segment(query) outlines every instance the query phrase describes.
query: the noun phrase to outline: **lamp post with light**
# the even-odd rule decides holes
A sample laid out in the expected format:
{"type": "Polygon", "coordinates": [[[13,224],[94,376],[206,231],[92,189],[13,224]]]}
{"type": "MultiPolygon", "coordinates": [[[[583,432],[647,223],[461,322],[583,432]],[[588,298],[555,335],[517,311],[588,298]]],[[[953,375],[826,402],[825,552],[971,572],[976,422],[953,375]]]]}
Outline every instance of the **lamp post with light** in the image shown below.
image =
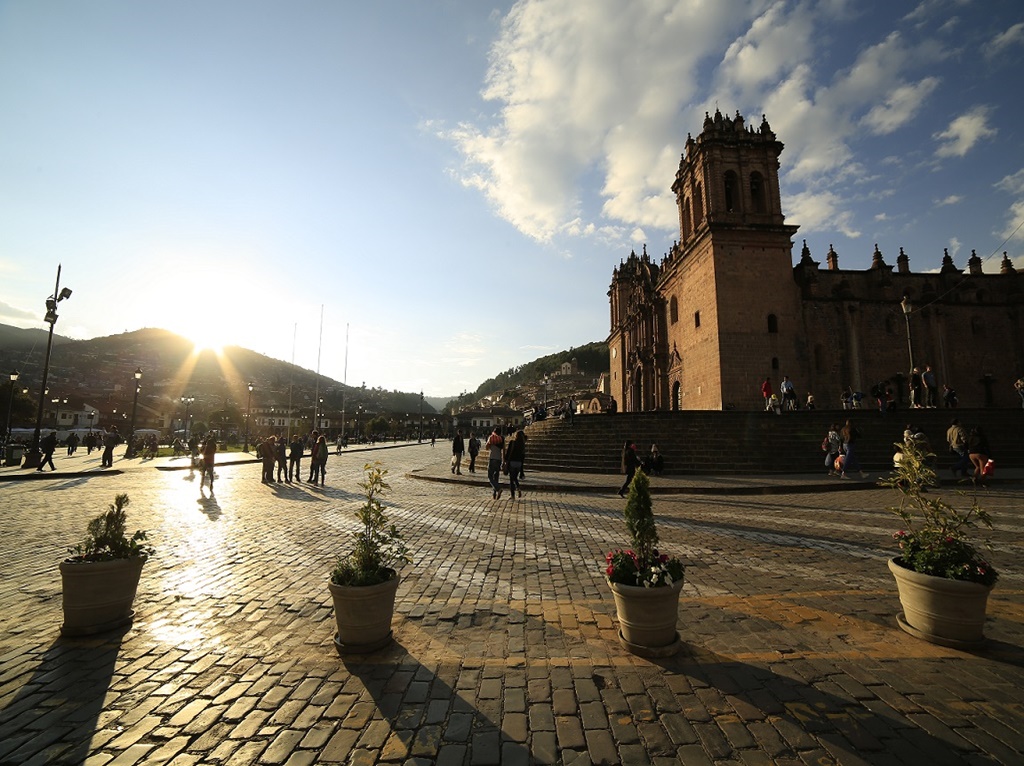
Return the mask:
{"type": "Polygon", "coordinates": [[[15,391],[15,384],[19,378],[20,374],[18,370],[14,369],[9,373],[10,385],[10,390],[8,411],[6,421],[6,425],[4,433],[4,443],[10,442],[11,426],[11,421],[13,402],[15,391]]]}
{"type": "Polygon", "coordinates": [[[135,386],[132,413],[129,431],[128,444],[125,456],[127,458],[133,458],[136,452],[135,439],[135,428],[138,398],[141,387],[140,382],[143,373],[140,367],[134,373],[134,380],[135,386]]]}
{"type": "Polygon", "coordinates": [[[43,320],[49,324],[48,338],[41,383],[36,425],[34,432],[31,450],[27,452],[22,467],[27,468],[38,468],[42,461],[42,454],[39,447],[40,443],[40,435],[47,385],[48,374],[54,328],[58,315],[56,310],[58,303],[70,297],[73,292],[67,288],[60,289],[59,284],[62,265],[58,265],[54,294],[46,299],[46,313],[43,320]]]}
{"type": "Polygon", "coordinates": [[[246,424],[244,450],[247,454],[249,450],[250,423],[251,403],[252,393],[254,389],[254,385],[251,381],[247,386],[248,392],[246,415],[246,424]]]}
{"type": "Polygon", "coordinates": [[[188,443],[189,433],[190,408],[196,397],[193,396],[183,396],[180,400],[186,407],[184,422],[184,432],[185,442],[188,443]]]}
{"type": "MultiPolygon", "coordinates": [[[[908,296],[904,295],[900,305],[905,318],[909,360],[909,377],[912,382],[915,367],[914,362],[912,340],[910,320],[910,316],[913,311],[913,308],[908,296]]],[[[913,388],[911,388],[911,407],[919,403],[914,400],[914,395],[913,388]]]]}

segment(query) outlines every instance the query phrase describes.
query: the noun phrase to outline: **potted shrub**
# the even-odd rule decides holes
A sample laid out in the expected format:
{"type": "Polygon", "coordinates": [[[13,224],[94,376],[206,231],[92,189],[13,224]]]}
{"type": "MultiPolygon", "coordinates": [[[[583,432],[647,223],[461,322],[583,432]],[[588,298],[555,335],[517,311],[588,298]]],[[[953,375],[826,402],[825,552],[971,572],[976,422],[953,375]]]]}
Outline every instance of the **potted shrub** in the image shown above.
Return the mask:
{"type": "Polygon", "coordinates": [[[959,510],[929,490],[939,487],[932,464],[934,455],[912,438],[906,443],[896,445],[901,454],[890,476],[879,483],[899,493],[900,504],[889,508],[903,521],[903,528],[894,534],[900,550],[899,555],[889,561],[889,568],[896,580],[903,612],[897,617],[899,626],[911,635],[936,644],[964,648],[977,645],[984,640],[984,625],[988,596],[998,577],[997,572],[968,540],[968,532],[979,525],[992,528],[990,515],[979,506],[975,497],[966,511],[959,510]]]}
{"type": "Polygon", "coordinates": [[[677,652],[681,644],[676,628],[679,596],[684,580],[684,564],[678,559],[657,551],[658,536],[652,510],[649,478],[641,471],[637,471],[631,483],[624,512],[632,547],[628,550],[614,550],[606,555],[606,575],[614,596],[619,626],[619,640],[628,651],[645,657],[665,657],[677,652]]]}
{"type": "Polygon", "coordinates": [[[355,535],[352,550],[338,561],[331,575],[329,586],[332,595],[338,632],[334,640],[339,653],[360,653],[371,652],[388,644],[392,639],[391,623],[399,580],[397,568],[410,560],[405,542],[395,525],[389,523],[381,498],[391,488],[386,481],[387,471],[377,462],[364,465],[365,479],[359,484],[366,500],[356,513],[362,527],[355,535]]]}
{"type": "Polygon", "coordinates": [[[146,532],[138,530],[129,538],[126,533],[126,508],[130,503],[128,494],[117,494],[107,511],[89,522],[85,540],[68,551],[73,555],[60,564],[64,620],[60,631],[65,635],[88,635],[109,631],[130,624],[135,616],[132,608],[143,566],[154,550],[146,542],[146,532]]]}

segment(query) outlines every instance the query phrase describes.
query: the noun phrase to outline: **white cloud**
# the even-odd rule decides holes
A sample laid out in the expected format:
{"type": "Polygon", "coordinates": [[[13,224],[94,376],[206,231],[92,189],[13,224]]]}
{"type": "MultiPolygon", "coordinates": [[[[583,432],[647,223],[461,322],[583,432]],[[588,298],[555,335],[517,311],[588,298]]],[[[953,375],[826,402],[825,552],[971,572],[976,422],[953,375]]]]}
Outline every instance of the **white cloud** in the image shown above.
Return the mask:
{"type": "Polygon", "coordinates": [[[945,206],[957,204],[963,200],[962,196],[953,194],[955,195],[950,195],[943,199],[939,200],[935,200],[934,204],[937,206],[945,206]]]}
{"type": "Polygon", "coordinates": [[[989,58],[994,58],[1004,53],[1006,49],[1018,44],[1024,43],[1024,22],[1014,24],[1014,25],[993,38],[985,49],[985,55],[989,58]]]}
{"type": "Polygon", "coordinates": [[[995,184],[995,188],[1008,192],[1012,194],[1024,195],[1024,168],[1013,174],[1008,175],[995,184]]]}
{"type": "Polygon", "coordinates": [[[917,83],[901,85],[890,91],[883,104],[876,105],[864,117],[863,124],[876,134],[883,135],[891,133],[906,124],[914,118],[926,99],[939,85],[939,78],[927,77],[917,83]]]}
{"type": "Polygon", "coordinates": [[[997,133],[996,129],[989,127],[988,121],[992,111],[990,107],[979,105],[952,120],[948,128],[943,131],[932,136],[941,143],[935,153],[937,157],[943,158],[952,157],[963,157],[980,141],[984,139],[994,137],[997,133]]]}
{"type": "Polygon", "coordinates": [[[825,232],[838,231],[851,238],[860,238],[861,232],[852,227],[852,213],[842,210],[842,199],[839,195],[826,191],[807,191],[799,194],[788,196],[784,201],[784,207],[788,212],[787,221],[798,224],[803,232],[825,232]]]}
{"type": "Polygon", "coordinates": [[[949,240],[948,246],[948,250],[951,256],[955,258],[961,249],[962,245],[961,241],[958,238],[954,237],[949,240]]]}
{"type": "Polygon", "coordinates": [[[0,319],[16,324],[37,320],[39,317],[36,312],[20,309],[5,302],[0,301],[0,319]]]}
{"type": "Polygon", "coordinates": [[[560,234],[578,235],[602,224],[585,219],[579,186],[584,175],[602,174],[603,215],[623,224],[673,228],[677,219],[669,185],[685,136],[680,134],[679,113],[696,93],[698,64],[704,57],[728,44],[728,32],[761,11],[764,2],[725,2],[709,5],[699,0],[662,0],[625,4],[612,0],[519,0],[505,18],[499,38],[492,47],[490,67],[482,96],[500,107],[492,121],[462,125],[447,134],[466,160],[458,175],[462,182],[483,192],[497,213],[530,237],[545,242],[560,234]]]}

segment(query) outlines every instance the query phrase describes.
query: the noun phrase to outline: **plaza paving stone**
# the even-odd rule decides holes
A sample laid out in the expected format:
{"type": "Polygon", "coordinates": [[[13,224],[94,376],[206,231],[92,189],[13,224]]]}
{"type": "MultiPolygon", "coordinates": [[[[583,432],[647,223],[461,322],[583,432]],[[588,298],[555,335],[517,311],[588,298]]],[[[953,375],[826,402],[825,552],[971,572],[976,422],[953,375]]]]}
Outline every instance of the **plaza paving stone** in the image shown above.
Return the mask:
{"type": "Polygon", "coordinates": [[[328,461],[328,486],[262,485],[255,462],[221,466],[214,496],[199,491],[198,478],[173,460],[116,460],[114,471],[98,471],[98,456],[57,457],[58,473],[5,482],[18,468],[0,473],[0,764],[181,764],[489,764],[1024,763],[1024,595],[1021,571],[1024,487],[997,483],[979,497],[996,518],[991,559],[1003,574],[990,600],[987,645],[970,653],[923,643],[897,629],[898,597],[886,564],[896,519],[884,509],[892,495],[864,481],[844,485],[818,477],[662,477],[654,480],[661,545],[689,563],[678,616],[684,650],[673,658],[650,660],[628,654],[617,641],[614,605],[603,575],[604,553],[627,542],[617,477],[528,474],[523,499],[493,501],[483,473],[451,477],[444,443],[349,453],[328,461]],[[327,575],[354,528],[362,464],[376,457],[391,471],[390,514],[411,543],[415,561],[402,572],[392,646],[363,657],[337,655],[327,575]],[[148,529],[158,554],[144,568],[133,626],[123,634],[80,639],[62,638],[59,562],[93,517],[121,491],[130,493],[129,527],[148,529]]]}

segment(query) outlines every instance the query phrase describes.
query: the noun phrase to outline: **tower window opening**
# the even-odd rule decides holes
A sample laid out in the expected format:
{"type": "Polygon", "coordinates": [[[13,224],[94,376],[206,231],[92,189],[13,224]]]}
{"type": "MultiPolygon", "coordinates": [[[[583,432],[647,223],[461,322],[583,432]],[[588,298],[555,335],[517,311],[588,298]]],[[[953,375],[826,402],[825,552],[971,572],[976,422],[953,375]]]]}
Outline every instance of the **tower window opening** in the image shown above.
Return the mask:
{"type": "Polygon", "coordinates": [[[776,315],[770,314],[767,318],[767,327],[768,333],[773,334],[778,334],[778,321],[776,315]]]}
{"type": "Polygon", "coordinates": [[[766,209],[764,195],[764,184],[763,177],[760,173],[755,171],[750,175],[750,190],[752,210],[756,213],[764,213],[766,209]]]}
{"type": "Polygon", "coordinates": [[[729,171],[725,173],[724,181],[725,203],[726,212],[735,212],[737,208],[737,200],[736,196],[737,186],[737,177],[734,171],[729,171]]]}

